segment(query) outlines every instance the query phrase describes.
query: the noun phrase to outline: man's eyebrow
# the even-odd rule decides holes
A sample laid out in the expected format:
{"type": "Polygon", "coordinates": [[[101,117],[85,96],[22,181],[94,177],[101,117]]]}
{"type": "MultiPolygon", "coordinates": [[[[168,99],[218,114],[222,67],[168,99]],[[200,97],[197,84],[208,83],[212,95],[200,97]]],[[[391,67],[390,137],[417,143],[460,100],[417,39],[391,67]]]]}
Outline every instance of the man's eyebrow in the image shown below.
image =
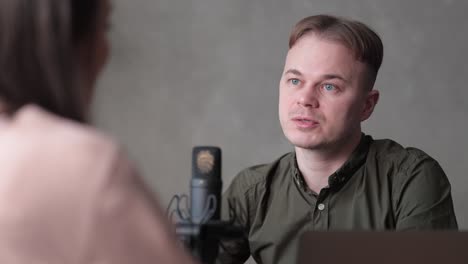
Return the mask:
{"type": "Polygon", "coordinates": [[[287,69],[289,70],[285,71],[284,75],[288,74],[292,74],[300,76],[304,75],[298,70],[296,69],[287,69]]]}
{"type": "MultiPolygon", "coordinates": [[[[321,79],[324,80],[328,80],[337,79],[342,81],[346,83],[349,83],[349,79],[348,81],[346,78],[339,74],[329,73],[331,74],[325,74],[321,76],[321,79]]],[[[298,70],[293,68],[291,69],[287,69],[289,70],[285,71],[284,75],[291,74],[299,76],[303,76],[303,74],[298,70]]]]}
{"type": "Polygon", "coordinates": [[[349,81],[345,78],[342,76],[338,74],[326,74],[321,77],[325,80],[338,79],[346,83],[349,83],[349,81]]]}

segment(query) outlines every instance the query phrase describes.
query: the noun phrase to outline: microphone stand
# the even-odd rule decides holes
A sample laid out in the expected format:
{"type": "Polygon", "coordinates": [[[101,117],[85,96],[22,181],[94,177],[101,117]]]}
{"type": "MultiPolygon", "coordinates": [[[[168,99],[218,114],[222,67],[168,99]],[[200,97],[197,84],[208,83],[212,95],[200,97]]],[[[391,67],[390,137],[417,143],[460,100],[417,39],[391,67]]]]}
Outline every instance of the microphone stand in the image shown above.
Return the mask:
{"type": "Polygon", "coordinates": [[[245,234],[242,229],[234,224],[236,217],[234,208],[230,206],[230,212],[231,218],[229,221],[211,220],[200,222],[193,222],[191,216],[184,216],[184,212],[187,215],[186,211],[180,208],[181,201],[188,196],[184,195],[180,196],[175,195],[169,204],[167,211],[168,212],[174,201],[177,201],[176,208],[170,214],[171,219],[174,212],[178,215],[179,221],[176,222],[176,233],[180,241],[182,242],[192,255],[204,264],[214,264],[219,252],[219,241],[223,239],[233,239],[241,237],[245,234]]]}
{"type": "Polygon", "coordinates": [[[198,259],[204,264],[214,264],[219,252],[219,239],[225,239],[241,237],[243,233],[241,229],[231,224],[233,223],[226,221],[216,221],[211,221],[201,224],[190,222],[182,222],[176,224],[176,232],[179,238],[190,251],[192,255],[198,259]]]}

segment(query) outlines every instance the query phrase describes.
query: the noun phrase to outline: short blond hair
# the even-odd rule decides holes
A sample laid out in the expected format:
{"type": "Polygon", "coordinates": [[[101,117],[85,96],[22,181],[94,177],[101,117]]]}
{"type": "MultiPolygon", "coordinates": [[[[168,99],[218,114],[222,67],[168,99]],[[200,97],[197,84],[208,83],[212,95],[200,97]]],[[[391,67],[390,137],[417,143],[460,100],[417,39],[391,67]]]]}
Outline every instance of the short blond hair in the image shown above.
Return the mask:
{"type": "Polygon", "coordinates": [[[301,37],[308,33],[315,33],[324,38],[339,42],[354,52],[356,59],[365,63],[370,69],[370,74],[369,78],[373,86],[383,59],[383,45],[381,39],[376,32],[363,23],[339,17],[328,15],[313,15],[305,18],[299,21],[294,27],[290,35],[289,42],[289,48],[292,48],[301,37]]]}

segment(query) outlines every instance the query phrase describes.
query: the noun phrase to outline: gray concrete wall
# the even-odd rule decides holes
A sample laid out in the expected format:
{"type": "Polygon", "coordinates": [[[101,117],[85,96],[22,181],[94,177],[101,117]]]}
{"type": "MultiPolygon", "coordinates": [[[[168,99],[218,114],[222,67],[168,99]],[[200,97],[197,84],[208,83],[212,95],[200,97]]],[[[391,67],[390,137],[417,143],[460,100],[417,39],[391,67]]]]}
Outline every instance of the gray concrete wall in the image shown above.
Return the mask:
{"type": "Polygon", "coordinates": [[[286,52],[289,31],[296,21],[311,14],[329,13],[358,19],[368,24],[381,34],[385,47],[385,56],[376,86],[381,92],[381,99],[372,118],[364,124],[364,131],[378,138],[392,138],[404,145],[418,147],[435,157],[445,170],[452,184],[454,200],[460,228],[468,229],[468,138],[468,91],[467,87],[468,67],[466,49],[468,45],[468,1],[444,0],[417,1],[399,0],[330,0],[322,1],[300,0],[185,0],[114,0],[113,28],[111,34],[113,45],[113,57],[100,82],[94,109],[96,124],[116,137],[125,145],[147,180],[166,205],[173,194],[188,192],[190,173],[191,148],[195,145],[219,145],[223,151],[223,179],[226,187],[238,171],[253,164],[269,162],[292,148],[282,135],[277,115],[278,84],[286,52]]]}

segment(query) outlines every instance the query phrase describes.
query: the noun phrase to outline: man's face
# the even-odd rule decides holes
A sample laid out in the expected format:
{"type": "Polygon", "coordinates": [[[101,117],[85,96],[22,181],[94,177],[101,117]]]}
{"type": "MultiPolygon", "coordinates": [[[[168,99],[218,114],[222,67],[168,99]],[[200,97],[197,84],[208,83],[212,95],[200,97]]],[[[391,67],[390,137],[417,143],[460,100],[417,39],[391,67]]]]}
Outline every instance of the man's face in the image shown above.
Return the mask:
{"type": "Polygon", "coordinates": [[[306,34],[298,40],[288,52],[282,77],[280,83],[279,108],[279,117],[284,134],[292,144],[299,148],[329,150],[338,148],[353,136],[359,135],[361,131],[360,123],[369,117],[378,98],[378,91],[365,89],[367,82],[367,65],[355,59],[354,54],[345,46],[337,42],[325,39],[313,34],[306,34]]]}

